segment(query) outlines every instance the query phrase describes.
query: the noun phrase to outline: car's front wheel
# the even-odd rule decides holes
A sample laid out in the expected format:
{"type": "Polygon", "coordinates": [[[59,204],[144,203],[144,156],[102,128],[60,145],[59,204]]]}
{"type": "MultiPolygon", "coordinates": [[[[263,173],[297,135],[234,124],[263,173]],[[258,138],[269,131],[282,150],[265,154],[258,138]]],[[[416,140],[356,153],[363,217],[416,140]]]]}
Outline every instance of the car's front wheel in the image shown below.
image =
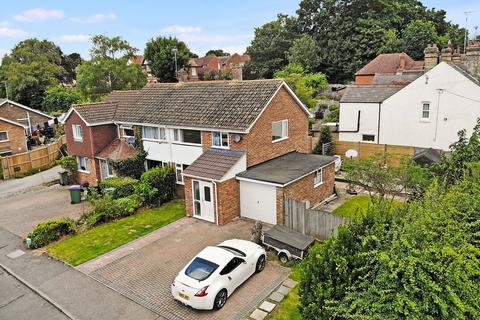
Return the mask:
{"type": "Polygon", "coordinates": [[[265,267],[266,262],[266,258],[265,255],[262,254],[258,259],[256,265],[256,273],[262,272],[265,267]]]}
{"type": "Polygon", "coordinates": [[[225,289],[221,289],[217,294],[214,301],[214,308],[216,309],[220,309],[225,305],[227,298],[227,292],[225,289]]]}

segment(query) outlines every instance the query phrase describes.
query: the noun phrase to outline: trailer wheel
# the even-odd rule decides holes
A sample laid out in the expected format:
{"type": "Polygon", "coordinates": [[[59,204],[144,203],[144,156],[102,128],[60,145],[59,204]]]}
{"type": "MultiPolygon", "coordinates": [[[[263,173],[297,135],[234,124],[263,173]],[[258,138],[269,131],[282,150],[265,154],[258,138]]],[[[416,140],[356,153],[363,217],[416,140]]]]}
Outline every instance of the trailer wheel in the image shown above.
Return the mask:
{"type": "Polygon", "coordinates": [[[278,255],[279,260],[283,263],[285,263],[289,261],[288,255],[284,252],[280,252],[278,255]]]}

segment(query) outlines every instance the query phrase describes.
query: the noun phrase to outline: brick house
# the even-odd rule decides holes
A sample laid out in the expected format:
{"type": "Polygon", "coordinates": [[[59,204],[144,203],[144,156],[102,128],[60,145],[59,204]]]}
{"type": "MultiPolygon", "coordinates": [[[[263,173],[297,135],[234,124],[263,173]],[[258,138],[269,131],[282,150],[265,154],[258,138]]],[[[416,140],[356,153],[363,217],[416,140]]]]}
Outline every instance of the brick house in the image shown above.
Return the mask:
{"type": "Polygon", "coordinates": [[[250,61],[250,56],[246,54],[240,55],[236,53],[231,55],[218,57],[213,55],[197,58],[191,58],[188,64],[188,68],[179,71],[179,80],[184,82],[188,81],[209,80],[217,79],[217,77],[221,79],[230,78],[234,80],[243,80],[243,72],[242,72],[244,65],[250,61]]]}
{"type": "Polygon", "coordinates": [[[29,127],[19,123],[2,117],[0,117],[0,156],[7,156],[12,154],[26,152],[27,149],[26,131],[29,127]]]}
{"type": "Polygon", "coordinates": [[[70,153],[82,157],[82,163],[92,162],[91,166],[98,170],[86,170],[84,179],[96,185],[103,178],[100,159],[109,159],[113,152],[103,152],[113,141],[128,147],[128,142],[134,141],[134,130],[141,130],[143,147],[148,153],[145,167],[172,165],[175,169],[178,184],[185,196],[187,215],[218,224],[224,224],[238,217],[243,217],[262,220],[268,223],[283,223],[283,197],[285,196],[314,205],[333,194],[334,173],[334,158],[309,154],[308,121],[310,114],[286,83],[281,79],[247,81],[206,81],[170,84],[149,84],[143,90],[114,92],[108,97],[106,102],[72,107],[66,119],[67,145],[70,153]],[[78,132],[82,132],[82,141],[74,141],[78,132]]]}
{"type": "Polygon", "coordinates": [[[30,108],[17,102],[11,100],[5,99],[0,99],[0,117],[16,122],[27,127],[27,131],[34,130],[38,126],[43,127],[46,122],[50,122],[52,124],[54,117],[48,115],[38,110],[30,108]]]}

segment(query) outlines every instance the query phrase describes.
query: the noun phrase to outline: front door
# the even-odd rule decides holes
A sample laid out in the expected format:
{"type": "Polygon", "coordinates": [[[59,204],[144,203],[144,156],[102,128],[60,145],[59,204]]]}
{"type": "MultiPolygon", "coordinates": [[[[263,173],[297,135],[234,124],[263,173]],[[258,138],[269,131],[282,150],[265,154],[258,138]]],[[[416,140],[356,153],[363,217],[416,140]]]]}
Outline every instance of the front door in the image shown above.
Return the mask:
{"type": "Polygon", "coordinates": [[[113,169],[112,167],[107,160],[100,160],[100,166],[101,180],[103,180],[105,179],[113,176],[113,169]]]}
{"type": "Polygon", "coordinates": [[[215,221],[214,211],[213,196],[213,183],[208,182],[193,180],[192,183],[193,200],[193,204],[194,216],[211,222],[215,221]]]}

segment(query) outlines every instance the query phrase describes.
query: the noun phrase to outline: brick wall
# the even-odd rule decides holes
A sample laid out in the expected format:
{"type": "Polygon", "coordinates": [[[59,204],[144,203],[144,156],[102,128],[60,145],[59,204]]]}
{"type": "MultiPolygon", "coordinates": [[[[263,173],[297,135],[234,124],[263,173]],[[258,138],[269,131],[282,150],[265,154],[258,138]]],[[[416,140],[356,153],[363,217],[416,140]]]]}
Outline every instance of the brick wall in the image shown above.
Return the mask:
{"type": "Polygon", "coordinates": [[[11,150],[12,154],[21,153],[27,151],[27,147],[25,134],[25,130],[22,126],[15,125],[5,121],[0,120],[0,132],[6,131],[8,136],[8,141],[0,141],[0,150],[11,150]]]}
{"type": "Polygon", "coordinates": [[[36,124],[40,124],[43,128],[43,123],[51,119],[35,112],[26,110],[26,109],[17,106],[13,104],[5,103],[0,108],[0,116],[7,119],[23,124],[28,125],[28,120],[23,121],[19,121],[18,119],[27,118],[27,112],[28,112],[32,126],[36,124]]]}
{"type": "MultiPolygon", "coordinates": [[[[249,167],[293,151],[309,153],[311,143],[308,136],[308,116],[296,102],[286,89],[282,88],[272,100],[266,109],[251,129],[249,133],[243,136],[240,142],[234,142],[234,134],[229,134],[229,139],[230,149],[247,151],[247,166],[249,167]],[[272,122],[278,121],[288,119],[288,134],[289,138],[278,142],[272,142],[272,122]]],[[[202,132],[203,149],[208,149],[212,143],[211,132],[202,132]]]]}
{"type": "Polygon", "coordinates": [[[233,178],[217,184],[218,192],[218,214],[219,224],[223,225],[227,223],[240,216],[240,189],[239,182],[236,178],[233,178]]]}
{"type": "Polygon", "coordinates": [[[332,163],[323,169],[323,184],[316,187],[314,187],[314,182],[315,172],[303,178],[284,187],[277,187],[277,224],[283,224],[284,218],[284,198],[287,197],[299,201],[308,201],[311,207],[315,206],[334,193],[335,171],[335,165],[332,163]]]}
{"type": "Polygon", "coordinates": [[[97,126],[89,127],[90,131],[90,136],[92,137],[91,141],[91,145],[94,155],[98,154],[102,150],[114,140],[117,136],[117,126],[113,124],[109,124],[105,125],[101,125],[97,126]]]}
{"type": "Polygon", "coordinates": [[[358,75],[356,76],[355,77],[355,84],[363,85],[372,84],[373,82],[374,75],[358,75]]]}
{"type": "Polygon", "coordinates": [[[79,172],[78,171],[77,178],[77,182],[81,184],[87,182],[92,186],[97,186],[101,178],[99,160],[97,159],[89,158],[88,161],[89,173],[79,172]]]}
{"type": "Polygon", "coordinates": [[[91,147],[92,143],[91,141],[92,137],[89,128],[78,115],[76,112],[72,112],[65,124],[65,132],[67,143],[67,147],[69,154],[74,155],[85,156],[92,159],[94,155],[91,147]],[[73,131],[72,124],[81,125],[83,134],[83,141],[81,142],[74,140],[73,135],[73,131]]]}

